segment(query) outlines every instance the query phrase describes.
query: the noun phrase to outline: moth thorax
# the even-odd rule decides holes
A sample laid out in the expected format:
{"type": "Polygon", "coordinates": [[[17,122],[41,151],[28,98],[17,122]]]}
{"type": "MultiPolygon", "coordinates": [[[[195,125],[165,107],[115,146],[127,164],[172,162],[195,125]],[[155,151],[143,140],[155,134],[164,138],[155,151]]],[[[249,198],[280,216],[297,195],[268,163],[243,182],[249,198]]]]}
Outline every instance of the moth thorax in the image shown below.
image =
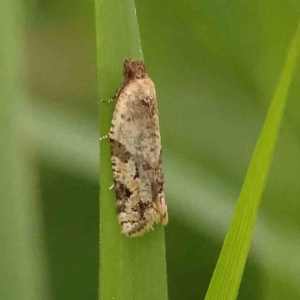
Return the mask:
{"type": "Polygon", "coordinates": [[[124,79],[126,80],[135,79],[135,78],[139,79],[145,77],[146,71],[146,70],[145,66],[143,62],[138,60],[132,60],[126,59],[124,62],[123,69],[124,79]]]}

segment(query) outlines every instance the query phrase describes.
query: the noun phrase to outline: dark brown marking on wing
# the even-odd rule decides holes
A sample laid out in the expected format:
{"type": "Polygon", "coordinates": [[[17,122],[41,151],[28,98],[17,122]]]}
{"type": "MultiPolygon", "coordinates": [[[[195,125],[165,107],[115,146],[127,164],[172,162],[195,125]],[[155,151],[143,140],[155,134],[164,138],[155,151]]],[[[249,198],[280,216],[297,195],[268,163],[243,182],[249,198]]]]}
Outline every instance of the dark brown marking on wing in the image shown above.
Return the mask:
{"type": "MultiPolygon", "coordinates": [[[[145,217],[144,215],[146,211],[148,211],[154,205],[150,202],[143,202],[141,201],[137,203],[133,209],[133,211],[135,211],[139,213],[139,217],[140,216],[138,225],[137,225],[127,234],[130,236],[140,231],[147,225],[148,221],[145,217]]],[[[136,220],[126,220],[128,221],[124,221],[120,222],[121,226],[127,223],[131,223],[132,224],[136,222],[136,220]]]]}
{"type": "Polygon", "coordinates": [[[152,201],[155,202],[157,201],[158,195],[158,187],[159,189],[157,182],[152,182],[151,185],[152,197],[152,201]]]}
{"type": "Polygon", "coordinates": [[[146,117],[152,118],[157,111],[155,105],[155,103],[154,98],[150,97],[144,97],[141,100],[141,104],[143,105],[143,109],[146,117]]]}
{"type": "Polygon", "coordinates": [[[145,163],[144,163],[142,167],[144,171],[147,171],[151,169],[151,167],[147,162],[145,163]]]}
{"type": "Polygon", "coordinates": [[[111,138],[110,141],[112,155],[113,155],[119,158],[121,162],[126,163],[127,163],[131,155],[129,151],[127,151],[126,147],[121,143],[116,140],[111,138]]]}
{"type": "MultiPolygon", "coordinates": [[[[128,236],[131,236],[139,232],[145,227],[146,227],[146,226],[148,222],[148,220],[143,220],[129,232],[128,233],[127,232],[128,236]]],[[[125,221],[127,222],[122,222],[120,223],[122,227],[125,223],[133,223],[133,221],[125,221]]]]}
{"type": "Polygon", "coordinates": [[[117,203],[117,207],[116,210],[117,214],[124,212],[125,212],[126,207],[125,207],[124,203],[118,201],[117,203]]]}
{"type": "Polygon", "coordinates": [[[123,201],[131,197],[132,193],[124,184],[118,181],[115,181],[115,188],[117,200],[123,201]]]}
{"type": "Polygon", "coordinates": [[[139,164],[135,163],[135,172],[134,179],[139,178],[140,174],[139,173],[138,165],[139,164]]]}
{"type": "Polygon", "coordinates": [[[146,212],[151,206],[152,208],[152,203],[150,202],[144,202],[140,201],[140,203],[139,201],[135,208],[139,213],[141,217],[141,219],[144,219],[145,210],[146,212]]]}

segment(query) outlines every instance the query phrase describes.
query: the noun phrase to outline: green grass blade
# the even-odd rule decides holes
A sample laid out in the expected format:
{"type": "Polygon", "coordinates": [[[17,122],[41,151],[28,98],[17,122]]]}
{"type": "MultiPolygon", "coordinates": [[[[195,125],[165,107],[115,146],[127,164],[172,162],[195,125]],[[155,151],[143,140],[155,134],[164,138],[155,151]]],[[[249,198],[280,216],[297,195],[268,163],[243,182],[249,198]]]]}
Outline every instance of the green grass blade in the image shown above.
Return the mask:
{"type": "MultiPolygon", "coordinates": [[[[110,158],[109,142],[104,140],[101,144],[100,167],[100,264],[99,299],[105,300],[109,299],[120,300],[148,300],[152,299],[161,300],[167,299],[167,288],[164,234],[163,229],[158,225],[153,232],[147,234],[141,238],[132,239],[122,236],[117,220],[114,191],[108,189],[113,183],[110,158]]],[[[130,0],[95,0],[98,72],[98,83],[100,99],[109,99],[120,85],[122,81],[122,66],[124,58],[143,59],[134,1],[130,0]]],[[[109,130],[114,104],[100,104],[100,135],[108,134],[109,130]]]]}
{"type": "Polygon", "coordinates": [[[257,214],[269,169],[279,129],[287,99],[288,92],[292,77],[293,72],[300,49],[300,23],[290,46],[285,64],[282,71],[281,77],[273,98],[261,133],[248,170],[238,201],[234,215],[213,275],[205,300],[218,299],[236,299],[250,246],[257,214]]]}

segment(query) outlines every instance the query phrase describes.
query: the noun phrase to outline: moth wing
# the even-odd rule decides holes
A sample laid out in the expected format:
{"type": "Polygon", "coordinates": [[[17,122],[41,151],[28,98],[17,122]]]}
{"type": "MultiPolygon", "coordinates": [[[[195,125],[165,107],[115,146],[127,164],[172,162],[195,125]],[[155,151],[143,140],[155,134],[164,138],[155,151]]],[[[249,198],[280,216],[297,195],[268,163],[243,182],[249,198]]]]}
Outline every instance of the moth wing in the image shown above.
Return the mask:
{"type": "Polygon", "coordinates": [[[164,226],[168,220],[167,208],[163,188],[164,180],[161,165],[161,141],[155,91],[152,81],[149,78],[124,87],[118,98],[114,113],[110,135],[113,172],[117,201],[117,206],[119,221],[125,235],[134,236],[142,235],[146,231],[153,228],[153,224],[161,222],[164,226]]]}

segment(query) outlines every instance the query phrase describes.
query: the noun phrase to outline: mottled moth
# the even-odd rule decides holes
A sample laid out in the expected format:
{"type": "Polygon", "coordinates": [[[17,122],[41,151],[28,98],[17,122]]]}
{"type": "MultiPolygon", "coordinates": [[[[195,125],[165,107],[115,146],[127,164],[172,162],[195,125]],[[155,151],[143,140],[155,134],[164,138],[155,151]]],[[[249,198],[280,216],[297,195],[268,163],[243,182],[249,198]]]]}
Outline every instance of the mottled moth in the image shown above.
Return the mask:
{"type": "Polygon", "coordinates": [[[154,224],[159,223],[166,225],[168,221],[168,214],[164,191],[164,177],[162,169],[162,151],[158,112],[155,88],[154,84],[147,74],[145,66],[142,61],[128,59],[124,61],[123,70],[124,81],[119,90],[113,98],[117,102],[114,111],[110,131],[108,135],[110,142],[112,167],[116,197],[118,219],[124,235],[131,237],[141,236],[147,231],[153,228],[154,224]]]}

